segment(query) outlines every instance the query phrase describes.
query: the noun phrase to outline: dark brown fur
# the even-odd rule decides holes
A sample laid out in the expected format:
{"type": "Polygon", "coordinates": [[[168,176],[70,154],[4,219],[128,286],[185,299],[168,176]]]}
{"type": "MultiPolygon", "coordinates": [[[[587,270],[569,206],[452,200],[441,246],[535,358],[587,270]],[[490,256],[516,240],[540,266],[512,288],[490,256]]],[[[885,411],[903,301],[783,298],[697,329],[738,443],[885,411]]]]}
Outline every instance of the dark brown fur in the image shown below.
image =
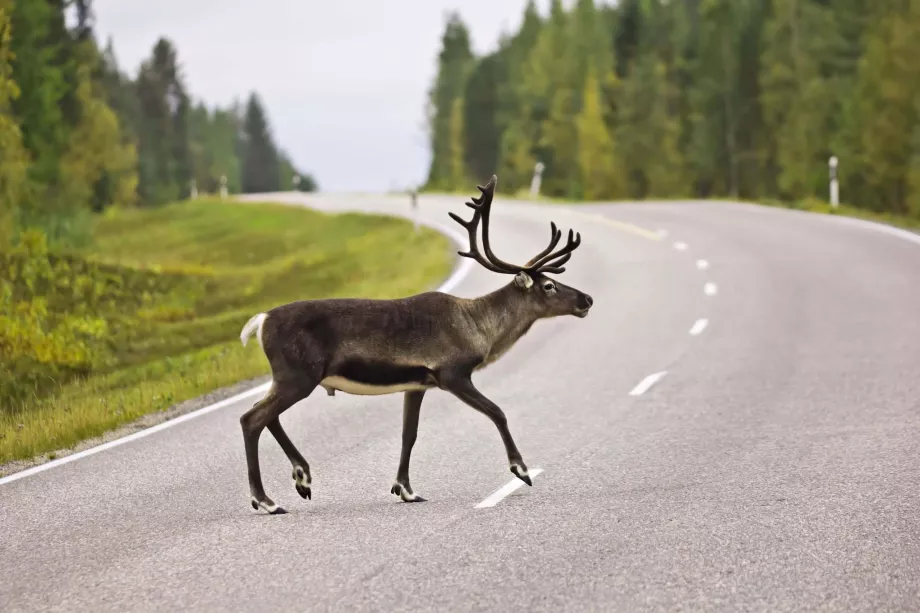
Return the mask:
{"type": "MultiPolygon", "coordinates": [[[[396,481],[391,490],[407,502],[424,500],[413,493],[409,482],[408,465],[416,435],[420,408],[426,389],[437,388],[447,391],[493,420],[503,440],[512,472],[530,485],[526,467],[508,429],[504,413],[476,389],[471,380],[473,372],[499,359],[540,319],[571,314],[584,318],[593,303],[589,295],[544,276],[543,270],[557,272],[578,243],[570,234],[569,245],[557,254],[547,255],[560,236],[553,224],[553,242],[528,265],[543,257],[544,263],[522,268],[496,260],[486,240],[486,257],[481,256],[473,240],[468,255],[495,271],[515,275],[515,279],[501,288],[472,300],[438,292],[427,292],[406,298],[382,300],[356,298],[297,301],[268,310],[257,334],[271,366],[273,381],[270,392],[240,419],[245,440],[253,507],[283,513],[265,494],[261,481],[257,449],[260,433],[267,426],[292,462],[297,490],[305,499],[311,496],[309,466],[284,433],[278,418],[283,411],[306,397],[329,377],[341,377],[355,383],[378,386],[413,384],[418,388],[404,391],[403,445],[396,481]]],[[[475,201],[472,234],[481,216],[487,223],[495,177],[486,188],[480,188],[488,201],[475,201]]],[[[330,395],[336,393],[335,380],[324,385],[330,395]]],[[[250,332],[244,328],[243,343],[250,332]]]]}

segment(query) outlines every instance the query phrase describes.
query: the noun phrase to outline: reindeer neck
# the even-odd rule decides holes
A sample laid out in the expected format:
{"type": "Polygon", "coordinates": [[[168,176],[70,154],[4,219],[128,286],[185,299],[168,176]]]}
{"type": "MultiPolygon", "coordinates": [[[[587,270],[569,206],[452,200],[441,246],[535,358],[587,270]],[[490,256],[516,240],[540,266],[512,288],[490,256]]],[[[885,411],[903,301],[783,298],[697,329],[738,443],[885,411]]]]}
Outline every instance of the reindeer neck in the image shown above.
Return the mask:
{"type": "Polygon", "coordinates": [[[520,299],[519,290],[512,283],[490,293],[471,300],[468,312],[490,349],[490,353],[496,351],[503,353],[528,331],[537,318],[527,306],[526,301],[520,299]]]}

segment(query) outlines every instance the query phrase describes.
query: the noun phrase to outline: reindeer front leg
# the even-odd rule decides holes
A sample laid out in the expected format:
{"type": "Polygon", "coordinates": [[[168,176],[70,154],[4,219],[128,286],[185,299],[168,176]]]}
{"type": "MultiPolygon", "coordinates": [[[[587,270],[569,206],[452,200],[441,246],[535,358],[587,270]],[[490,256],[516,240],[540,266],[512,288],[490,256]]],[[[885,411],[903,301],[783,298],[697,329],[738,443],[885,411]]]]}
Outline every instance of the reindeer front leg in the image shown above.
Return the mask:
{"type": "Polygon", "coordinates": [[[457,373],[442,378],[440,383],[441,387],[489,418],[494,423],[498,430],[505,446],[511,472],[529,486],[533,486],[525,464],[508,428],[506,416],[498,406],[478,391],[472,382],[469,373],[461,374],[457,373]]]}
{"type": "Polygon", "coordinates": [[[421,405],[426,391],[409,391],[404,393],[404,404],[401,455],[396,480],[391,489],[391,493],[399,496],[405,502],[423,502],[427,500],[413,493],[409,478],[409,467],[411,452],[417,437],[417,432],[421,405]]]}

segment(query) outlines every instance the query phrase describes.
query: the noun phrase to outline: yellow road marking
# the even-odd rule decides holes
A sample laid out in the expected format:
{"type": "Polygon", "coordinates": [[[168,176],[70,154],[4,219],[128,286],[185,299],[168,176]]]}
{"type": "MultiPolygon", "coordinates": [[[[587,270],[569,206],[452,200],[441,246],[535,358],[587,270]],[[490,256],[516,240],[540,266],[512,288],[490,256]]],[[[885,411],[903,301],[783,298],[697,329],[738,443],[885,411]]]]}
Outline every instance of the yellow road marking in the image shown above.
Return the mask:
{"type": "Polygon", "coordinates": [[[662,240],[662,236],[655,232],[630,223],[616,220],[600,215],[584,213],[579,211],[568,211],[572,214],[583,217],[592,221],[597,222],[652,240],[658,241],[662,240]]]}

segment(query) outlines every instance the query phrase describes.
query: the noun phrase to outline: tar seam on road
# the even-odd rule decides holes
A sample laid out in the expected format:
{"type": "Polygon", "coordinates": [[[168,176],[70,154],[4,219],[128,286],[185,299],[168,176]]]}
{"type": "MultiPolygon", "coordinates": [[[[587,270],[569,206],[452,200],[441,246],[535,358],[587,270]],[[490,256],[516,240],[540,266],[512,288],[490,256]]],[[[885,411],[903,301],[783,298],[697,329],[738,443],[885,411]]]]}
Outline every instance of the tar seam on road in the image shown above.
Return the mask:
{"type": "Polygon", "coordinates": [[[704,285],[704,292],[707,296],[711,296],[717,294],[717,287],[715,283],[709,282],[704,285]]]}
{"type": "Polygon", "coordinates": [[[694,336],[698,335],[704,331],[708,325],[708,319],[698,319],[693,325],[690,330],[689,333],[694,336]]]}
{"type": "MultiPolygon", "coordinates": [[[[213,404],[128,435],[79,452],[58,458],[0,478],[0,486],[56,467],[150,435],[206,414],[257,394],[267,392],[272,382],[268,382],[213,404]]],[[[458,285],[472,270],[474,261],[466,258],[461,258],[461,263],[436,291],[446,292],[458,285]]],[[[438,222],[420,220],[420,224],[429,226],[445,234],[465,250],[469,249],[468,238],[451,228],[438,222]]]]}
{"type": "Polygon", "coordinates": [[[650,375],[646,377],[634,388],[630,391],[629,395],[634,396],[638,396],[643,394],[664,377],[667,373],[667,371],[662,371],[650,375]]]}
{"type": "MultiPolygon", "coordinates": [[[[526,484],[518,478],[514,479],[473,507],[477,509],[493,507],[502,500],[516,490],[526,484]]],[[[536,468],[528,471],[529,475],[532,479],[544,471],[540,468],[536,468]]]]}

